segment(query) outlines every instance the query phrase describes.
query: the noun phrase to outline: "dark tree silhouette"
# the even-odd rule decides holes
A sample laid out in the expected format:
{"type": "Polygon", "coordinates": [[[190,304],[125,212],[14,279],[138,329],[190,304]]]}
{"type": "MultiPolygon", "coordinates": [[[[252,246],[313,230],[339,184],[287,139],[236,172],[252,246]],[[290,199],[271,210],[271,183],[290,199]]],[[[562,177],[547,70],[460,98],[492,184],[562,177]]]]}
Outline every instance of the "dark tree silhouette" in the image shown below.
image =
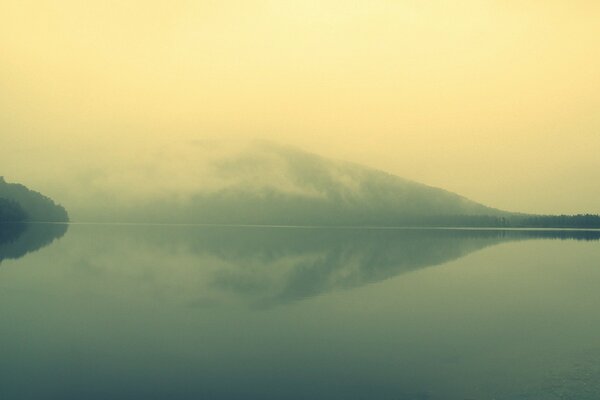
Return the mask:
{"type": "Polygon", "coordinates": [[[22,185],[13,183],[8,183],[0,176],[0,198],[5,200],[5,204],[0,204],[0,209],[5,209],[8,216],[19,217],[18,221],[59,222],[68,222],[68,215],[65,209],[61,206],[57,204],[51,199],[22,185]],[[22,213],[26,216],[24,219],[22,213]],[[18,209],[22,210],[19,213],[18,209]]]}
{"type": "Polygon", "coordinates": [[[0,222],[4,223],[9,222],[22,222],[27,219],[27,215],[23,209],[14,201],[3,198],[0,198],[0,222]]]}

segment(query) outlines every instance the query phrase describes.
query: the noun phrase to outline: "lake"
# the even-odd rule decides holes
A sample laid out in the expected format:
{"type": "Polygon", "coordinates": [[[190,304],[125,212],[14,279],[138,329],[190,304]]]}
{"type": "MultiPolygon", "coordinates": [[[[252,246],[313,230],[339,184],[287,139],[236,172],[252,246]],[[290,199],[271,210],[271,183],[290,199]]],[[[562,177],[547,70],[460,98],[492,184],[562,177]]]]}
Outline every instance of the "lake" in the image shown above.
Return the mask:
{"type": "Polygon", "coordinates": [[[600,231],[467,230],[455,229],[362,229],[132,225],[44,225],[4,226],[0,231],[0,399],[89,399],[380,399],[411,400],[600,399],[600,231]]]}

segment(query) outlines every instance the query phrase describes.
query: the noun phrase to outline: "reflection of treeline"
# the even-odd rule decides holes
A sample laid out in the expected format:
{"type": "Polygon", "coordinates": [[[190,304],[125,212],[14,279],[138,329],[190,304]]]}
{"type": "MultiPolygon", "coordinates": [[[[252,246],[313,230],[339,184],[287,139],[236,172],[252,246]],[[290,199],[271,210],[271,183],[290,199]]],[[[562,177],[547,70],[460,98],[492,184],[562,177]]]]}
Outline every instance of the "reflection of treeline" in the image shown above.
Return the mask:
{"type": "Polygon", "coordinates": [[[573,240],[592,241],[596,241],[600,240],[600,230],[577,230],[567,229],[567,230],[558,228],[558,229],[527,230],[517,229],[500,231],[512,238],[535,239],[573,240]]]}
{"type": "Polygon", "coordinates": [[[0,217],[0,221],[33,221],[56,222],[64,222],[68,221],[68,216],[66,211],[62,206],[58,205],[51,199],[20,184],[8,183],[0,176],[0,217]]]}
{"type": "Polygon", "coordinates": [[[0,262],[5,259],[13,259],[21,257],[28,253],[33,252],[48,245],[65,234],[68,228],[68,224],[64,224],[44,223],[40,224],[30,223],[4,223],[0,225],[0,262]]]}
{"type": "MultiPolygon", "coordinates": [[[[14,241],[24,232],[26,228],[26,224],[20,223],[5,223],[3,220],[3,223],[0,223],[0,249],[1,249],[4,244],[10,243],[14,241]]],[[[2,251],[0,250],[0,259],[2,259],[2,251]]]]}

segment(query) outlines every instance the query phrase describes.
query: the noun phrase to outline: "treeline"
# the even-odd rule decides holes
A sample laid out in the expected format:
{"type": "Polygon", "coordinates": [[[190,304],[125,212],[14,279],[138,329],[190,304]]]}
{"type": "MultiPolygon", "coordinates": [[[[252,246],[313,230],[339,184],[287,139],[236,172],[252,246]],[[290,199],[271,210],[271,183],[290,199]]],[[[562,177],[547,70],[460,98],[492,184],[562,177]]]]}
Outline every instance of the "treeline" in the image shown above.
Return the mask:
{"type": "MultiPolygon", "coordinates": [[[[150,202],[114,208],[103,216],[107,222],[114,221],[172,223],[276,225],[314,226],[379,227],[431,227],[476,228],[578,228],[583,229],[600,228],[600,216],[594,215],[560,216],[543,216],[527,214],[517,214],[499,211],[495,214],[470,214],[448,211],[444,213],[434,209],[417,213],[407,212],[404,207],[397,207],[391,204],[336,202],[321,198],[309,198],[265,191],[260,194],[233,192],[193,196],[188,202],[179,202],[167,200],[150,202]]],[[[93,218],[103,222],[102,217],[93,218]]]]}
{"type": "Polygon", "coordinates": [[[437,215],[435,216],[425,216],[409,218],[406,218],[402,225],[407,225],[421,227],[473,227],[477,228],[496,227],[511,227],[511,222],[508,218],[501,216],[479,215],[437,215]]]}
{"type": "Polygon", "coordinates": [[[462,227],[489,227],[512,228],[552,228],[575,229],[600,229],[600,215],[588,214],[581,214],[577,215],[537,215],[489,216],[468,215],[446,216],[436,216],[417,218],[413,220],[414,224],[418,226],[462,227]]]}
{"type": "Polygon", "coordinates": [[[21,222],[27,220],[27,215],[24,210],[20,207],[18,203],[4,198],[0,198],[0,222],[21,222]]]}
{"type": "Polygon", "coordinates": [[[17,218],[16,221],[58,222],[66,222],[69,220],[66,210],[51,199],[22,185],[13,183],[8,183],[0,176],[0,199],[4,200],[0,204],[0,215],[6,214],[6,219],[1,221],[10,221],[10,218],[17,218]]]}
{"type": "Polygon", "coordinates": [[[585,229],[591,229],[600,228],[600,215],[588,214],[580,214],[576,215],[545,215],[521,217],[515,218],[513,222],[515,226],[520,227],[547,228],[562,228],[585,229]]]}
{"type": "Polygon", "coordinates": [[[600,215],[588,214],[581,214],[577,215],[524,215],[501,216],[458,215],[454,216],[435,216],[418,218],[412,219],[415,226],[463,227],[485,227],[516,228],[552,228],[575,229],[600,229],[600,215]]]}

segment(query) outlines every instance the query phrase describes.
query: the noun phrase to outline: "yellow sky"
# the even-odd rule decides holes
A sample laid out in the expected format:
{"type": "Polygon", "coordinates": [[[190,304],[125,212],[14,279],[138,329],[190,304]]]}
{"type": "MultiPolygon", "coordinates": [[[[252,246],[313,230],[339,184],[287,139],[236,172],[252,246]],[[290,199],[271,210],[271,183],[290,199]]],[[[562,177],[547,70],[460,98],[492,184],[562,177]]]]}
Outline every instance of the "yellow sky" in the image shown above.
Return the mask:
{"type": "Polygon", "coordinates": [[[68,179],[69,171],[110,160],[113,154],[135,154],[148,146],[214,136],[235,140],[259,137],[295,145],[325,155],[358,162],[453,191],[492,206],[518,211],[563,213],[600,212],[600,3],[596,1],[525,0],[521,1],[377,1],[254,1],[0,0],[0,174],[50,192],[60,200],[58,181],[68,179]]]}

